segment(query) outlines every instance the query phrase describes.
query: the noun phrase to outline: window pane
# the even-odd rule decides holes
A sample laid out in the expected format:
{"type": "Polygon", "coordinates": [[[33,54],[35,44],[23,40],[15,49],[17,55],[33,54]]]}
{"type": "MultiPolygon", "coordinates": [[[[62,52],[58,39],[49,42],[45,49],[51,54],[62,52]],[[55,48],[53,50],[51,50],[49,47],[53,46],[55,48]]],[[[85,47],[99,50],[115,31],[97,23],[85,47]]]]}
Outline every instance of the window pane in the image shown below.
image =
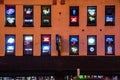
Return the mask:
{"type": "Polygon", "coordinates": [[[23,43],[23,54],[26,55],[33,55],[33,35],[24,35],[23,38],[24,36],[23,40],[24,38],[23,43]]]}
{"type": "Polygon", "coordinates": [[[45,56],[50,55],[51,55],[51,35],[46,34],[42,34],[41,37],[41,55],[47,55],[45,56]]]}
{"type": "Polygon", "coordinates": [[[41,6],[41,26],[44,27],[51,27],[51,6],[45,5],[47,6],[41,6]]]}
{"type": "Polygon", "coordinates": [[[96,26],[97,18],[96,19],[97,12],[96,14],[97,10],[96,12],[97,9],[96,6],[88,6],[87,9],[87,25],[90,26],[96,26]]]}
{"type": "Polygon", "coordinates": [[[16,9],[14,5],[6,5],[5,8],[5,17],[6,21],[5,19],[5,25],[8,26],[15,26],[16,24],[16,9]]]}
{"type": "Polygon", "coordinates": [[[114,26],[115,24],[115,6],[106,6],[105,9],[105,25],[108,26],[114,26]]]}
{"type": "Polygon", "coordinates": [[[33,6],[29,6],[31,5],[27,6],[29,5],[25,6],[24,7],[24,15],[23,26],[29,26],[27,27],[33,26],[33,21],[34,23],[33,16],[33,6]]]}
{"type": "Polygon", "coordinates": [[[106,35],[105,38],[105,55],[114,55],[115,50],[115,46],[114,48],[115,45],[114,35],[113,37],[113,35],[106,35]]]}
{"type": "Polygon", "coordinates": [[[5,55],[15,55],[15,44],[16,42],[15,35],[5,35],[5,55]]]}
{"type": "Polygon", "coordinates": [[[74,35],[70,36],[69,42],[70,46],[69,48],[70,54],[71,55],[79,55],[79,36],[77,35],[74,35]]]}
{"type": "Polygon", "coordinates": [[[70,26],[79,26],[79,7],[77,6],[71,6],[70,9],[70,26]]]}
{"type": "Polygon", "coordinates": [[[97,47],[96,49],[97,45],[96,36],[94,34],[93,36],[89,35],[87,38],[87,54],[90,55],[96,55],[97,51],[97,47]]]}

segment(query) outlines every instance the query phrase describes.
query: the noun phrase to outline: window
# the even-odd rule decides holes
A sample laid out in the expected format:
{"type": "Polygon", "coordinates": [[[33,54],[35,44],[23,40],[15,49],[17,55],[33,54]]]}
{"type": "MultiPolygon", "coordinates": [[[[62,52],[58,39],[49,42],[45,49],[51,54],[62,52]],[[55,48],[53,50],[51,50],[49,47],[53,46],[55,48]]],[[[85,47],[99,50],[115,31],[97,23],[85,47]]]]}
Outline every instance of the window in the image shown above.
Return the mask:
{"type": "Polygon", "coordinates": [[[51,27],[51,6],[47,5],[43,6],[41,6],[41,27],[51,27]]]}
{"type": "Polygon", "coordinates": [[[15,44],[16,42],[15,35],[11,35],[13,34],[9,35],[5,35],[5,55],[15,55],[15,44]]]}
{"type": "Polygon", "coordinates": [[[97,20],[97,16],[96,18],[97,14],[97,10],[96,6],[88,6],[87,9],[87,25],[90,26],[96,26],[97,20]]]}
{"type": "Polygon", "coordinates": [[[8,26],[15,26],[16,24],[16,10],[15,5],[6,5],[5,8],[5,25],[8,26]]]}
{"type": "Polygon", "coordinates": [[[23,55],[33,55],[33,35],[24,35],[23,38],[23,55]]]}
{"type": "Polygon", "coordinates": [[[51,35],[47,34],[42,34],[41,37],[41,55],[44,56],[50,56],[51,54],[51,35]]]}
{"type": "Polygon", "coordinates": [[[97,44],[96,36],[94,35],[88,35],[87,38],[87,54],[90,55],[96,55],[97,49],[96,50],[97,44]]]}
{"type": "Polygon", "coordinates": [[[79,55],[79,36],[77,35],[71,35],[69,38],[69,44],[70,46],[69,47],[70,55],[79,55]]]}
{"type": "Polygon", "coordinates": [[[23,20],[24,18],[23,22],[23,26],[32,27],[33,25],[34,20],[33,19],[33,14],[34,10],[33,12],[33,6],[31,5],[25,5],[23,11],[24,9],[23,13],[24,11],[24,16],[23,20]]]}
{"type": "Polygon", "coordinates": [[[114,35],[106,35],[105,38],[105,55],[114,55],[115,51],[115,42],[114,35]]]}
{"type": "Polygon", "coordinates": [[[79,7],[77,6],[70,6],[70,26],[79,26],[79,7]]]}
{"type": "Polygon", "coordinates": [[[105,6],[105,26],[114,26],[115,24],[115,6],[105,6]]]}

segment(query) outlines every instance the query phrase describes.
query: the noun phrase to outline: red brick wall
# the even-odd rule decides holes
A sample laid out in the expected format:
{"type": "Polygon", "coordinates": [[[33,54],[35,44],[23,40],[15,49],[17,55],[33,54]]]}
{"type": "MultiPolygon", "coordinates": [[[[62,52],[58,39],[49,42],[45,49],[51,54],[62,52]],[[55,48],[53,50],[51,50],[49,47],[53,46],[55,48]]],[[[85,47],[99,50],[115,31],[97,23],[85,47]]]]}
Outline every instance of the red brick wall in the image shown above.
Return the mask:
{"type": "Polygon", "coordinates": [[[97,55],[100,56],[104,56],[105,54],[105,48],[104,39],[104,35],[115,35],[115,54],[116,56],[120,56],[120,33],[120,1],[118,0],[66,0],[64,5],[61,5],[61,0],[57,0],[57,4],[55,5],[53,5],[53,0],[4,0],[4,4],[0,4],[0,56],[4,56],[5,52],[5,34],[16,34],[16,56],[22,56],[23,54],[23,34],[34,34],[34,56],[39,56],[41,55],[40,46],[41,45],[40,40],[40,35],[43,34],[51,34],[51,41],[52,39],[51,46],[51,54],[52,56],[56,56],[58,55],[55,47],[55,36],[56,34],[60,34],[62,37],[63,44],[62,47],[62,56],[68,56],[69,54],[69,35],[74,35],[72,34],[79,35],[80,44],[79,42],[79,55],[82,56],[86,56],[87,54],[87,35],[97,35],[97,55]],[[5,13],[5,5],[8,5],[6,4],[11,4],[16,5],[16,27],[5,27],[5,13]],[[27,28],[23,27],[23,5],[34,5],[34,27],[27,28]],[[52,27],[44,27],[46,28],[40,27],[41,21],[41,14],[40,16],[41,10],[41,5],[51,5],[52,17],[52,27]],[[104,24],[105,5],[115,5],[115,25],[114,27],[108,26],[104,26],[105,22],[104,24]],[[97,6],[97,26],[95,27],[87,27],[87,6],[97,6]],[[70,27],[69,24],[69,6],[79,6],[79,27],[70,27]],[[102,31],[99,30],[102,29],[102,31]]]}

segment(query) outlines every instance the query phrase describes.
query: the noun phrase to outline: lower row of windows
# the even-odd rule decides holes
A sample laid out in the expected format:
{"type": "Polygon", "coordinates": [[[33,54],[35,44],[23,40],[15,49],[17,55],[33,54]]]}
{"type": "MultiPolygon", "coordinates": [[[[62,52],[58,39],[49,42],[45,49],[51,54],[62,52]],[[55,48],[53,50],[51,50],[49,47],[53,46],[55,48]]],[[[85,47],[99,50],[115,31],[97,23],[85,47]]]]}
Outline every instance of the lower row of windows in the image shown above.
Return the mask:
{"type": "MultiPolygon", "coordinates": [[[[16,49],[16,36],[13,34],[8,34],[6,35],[5,36],[5,55],[15,55],[16,49]]],[[[41,34],[41,55],[51,55],[51,35],[49,34],[41,34]]],[[[33,37],[35,37],[31,34],[29,35],[23,35],[23,54],[26,55],[33,55],[33,37]]],[[[95,35],[88,35],[87,38],[87,55],[97,55],[97,36],[95,35]]],[[[79,35],[70,35],[69,38],[69,51],[70,55],[79,55],[79,35]]],[[[114,55],[115,53],[115,42],[114,35],[105,35],[105,55],[114,55]]],[[[62,43],[62,39],[60,35],[56,35],[56,50],[57,50],[59,55],[61,54],[61,50],[62,46],[60,45],[64,45],[62,43]]]]}

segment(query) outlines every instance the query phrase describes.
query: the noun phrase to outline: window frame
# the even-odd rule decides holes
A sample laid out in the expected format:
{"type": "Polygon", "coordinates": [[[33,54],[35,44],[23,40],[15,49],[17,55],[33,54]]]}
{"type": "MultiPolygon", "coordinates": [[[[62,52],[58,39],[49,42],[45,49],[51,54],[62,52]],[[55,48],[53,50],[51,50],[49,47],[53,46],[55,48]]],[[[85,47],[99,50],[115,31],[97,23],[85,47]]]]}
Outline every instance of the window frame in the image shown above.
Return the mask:
{"type": "Polygon", "coordinates": [[[33,27],[34,25],[34,6],[32,5],[24,5],[23,8],[23,27],[33,27]],[[26,8],[31,8],[32,10],[32,14],[33,15],[29,16],[26,15],[24,9],[26,8]],[[25,24],[25,20],[24,22],[25,18],[30,18],[30,16],[33,20],[32,24],[25,24]]]}
{"type": "Polygon", "coordinates": [[[79,6],[69,6],[69,23],[70,27],[74,27],[72,26],[77,27],[79,26],[79,6]],[[76,15],[73,16],[71,13],[72,9],[76,9],[77,11],[76,15]],[[71,22],[71,17],[74,17],[72,18],[76,17],[77,18],[77,22],[71,22]]]}
{"type": "MultiPolygon", "coordinates": [[[[87,26],[97,26],[97,6],[87,6],[87,26]],[[95,15],[94,16],[95,20],[92,24],[92,21],[90,24],[89,18],[89,14],[88,9],[91,9],[89,8],[94,8],[95,10],[95,15]]],[[[92,16],[92,15],[91,14],[91,16],[92,16]]]]}
{"type": "Polygon", "coordinates": [[[52,14],[51,9],[52,8],[51,5],[41,5],[41,27],[51,27],[52,23],[51,23],[52,21],[51,12],[52,14]],[[49,15],[44,15],[43,12],[43,8],[46,7],[50,9],[50,11],[49,15]],[[50,22],[49,21],[48,25],[45,25],[43,22],[44,19],[48,19],[50,22]]]}
{"type": "MultiPolygon", "coordinates": [[[[15,56],[16,52],[16,35],[14,34],[5,34],[5,56],[15,56]],[[14,43],[13,45],[14,47],[13,53],[9,54],[8,54],[7,50],[8,52],[7,48],[8,44],[7,43],[7,39],[8,41],[9,37],[14,37],[15,42],[14,43]]],[[[10,43],[9,42],[9,44],[10,44],[10,43]]],[[[12,46],[12,43],[11,44],[12,46]]]]}
{"type": "Polygon", "coordinates": [[[23,56],[33,56],[34,48],[34,35],[32,34],[24,34],[23,37],[23,56]],[[31,36],[32,38],[32,54],[26,54],[24,50],[25,48],[24,44],[25,38],[25,36],[31,36]]]}
{"type": "Polygon", "coordinates": [[[97,36],[95,35],[87,35],[87,55],[97,55],[97,36]],[[88,37],[94,37],[95,39],[95,45],[89,45],[88,39],[90,38],[88,37]],[[95,46],[95,50],[96,49],[94,53],[91,52],[90,54],[89,49],[91,46],[95,46]]]}
{"type": "Polygon", "coordinates": [[[79,55],[79,35],[69,35],[69,55],[79,55]],[[78,39],[78,43],[77,46],[78,50],[77,53],[73,53],[71,50],[72,45],[71,47],[71,41],[70,41],[72,37],[77,38],[78,39]]]}
{"type": "Polygon", "coordinates": [[[16,9],[16,5],[5,5],[5,23],[5,27],[16,27],[16,9]],[[15,13],[14,11],[12,15],[12,12],[9,16],[6,12],[7,10],[11,8],[13,8],[15,11],[15,13]],[[8,17],[12,18],[11,17],[15,19],[15,20],[12,21],[14,21],[13,24],[10,24],[7,20],[8,17]]]}
{"type": "Polygon", "coordinates": [[[115,5],[106,5],[105,8],[105,26],[115,26],[115,5]],[[110,13],[114,15],[109,15],[109,16],[113,16],[113,22],[106,22],[107,19],[106,18],[107,14],[108,16],[107,11],[109,7],[109,9],[112,8],[113,8],[113,13],[110,13]]]}
{"type": "Polygon", "coordinates": [[[51,56],[51,34],[41,34],[41,56],[51,56]],[[49,53],[43,53],[42,51],[42,47],[44,44],[48,44],[50,48],[50,49],[49,53]],[[48,42],[43,42],[42,39],[43,41],[43,37],[44,37],[47,36],[48,37],[49,36],[50,41],[48,42]]]}

